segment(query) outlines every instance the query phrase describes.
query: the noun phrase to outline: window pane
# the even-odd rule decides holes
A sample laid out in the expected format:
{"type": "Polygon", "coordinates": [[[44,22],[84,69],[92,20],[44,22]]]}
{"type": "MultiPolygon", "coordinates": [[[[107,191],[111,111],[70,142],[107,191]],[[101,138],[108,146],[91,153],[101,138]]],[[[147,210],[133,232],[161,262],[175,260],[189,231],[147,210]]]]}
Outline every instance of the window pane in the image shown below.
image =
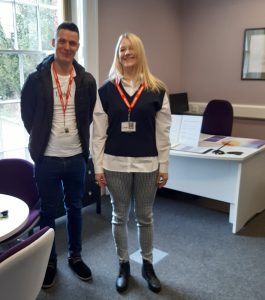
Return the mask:
{"type": "Polygon", "coordinates": [[[45,56],[53,50],[51,43],[55,30],[58,25],[58,19],[62,19],[59,11],[61,8],[61,0],[0,0],[0,159],[4,157],[18,157],[30,159],[27,147],[28,141],[28,135],[24,128],[21,118],[20,107],[20,93],[21,87],[30,73],[36,70],[36,66],[40,63],[45,56]]]}
{"type": "Polygon", "coordinates": [[[0,3],[0,12],[1,10],[0,19],[0,49],[14,49],[14,27],[13,23],[12,4],[10,3],[0,3]]]}
{"type": "Polygon", "coordinates": [[[58,1],[56,0],[39,0],[39,3],[42,4],[55,5],[56,6],[58,1]]]}
{"type": "Polygon", "coordinates": [[[21,2],[25,3],[36,4],[37,2],[37,0],[14,0],[17,2],[21,2]]]}
{"type": "Polygon", "coordinates": [[[42,49],[45,50],[49,50],[53,49],[52,45],[51,44],[52,38],[54,37],[54,33],[58,25],[57,22],[57,12],[56,10],[52,10],[48,8],[40,8],[40,21],[41,33],[42,49]]]}
{"type": "Polygon", "coordinates": [[[14,151],[13,156],[14,153],[20,157],[25,157],[25,148],[27,144],[27,135],[24,130],[22,122],[20,115],[20,101],[7,101],[7,103],[2,103],[5,101],[0,101],[0,133],[1,131],[0,140],[0,157],[7,157],[7,152],[14,151]]]}
{"type": "Polygon", "coordinates": [[[20,93],[19,74],[19,64],[18,55],[12,54],[14,55],[8,54],[0,54],[0,100],[16,99],[19,98],[20,93]]]}
{"type": "Polygon", "coordinates": [[[24,78],[26,79],[30,73],[37,69],[36,68],[36,67],[42,60],[46,55],[44,54],[38,53],[40,54],[23,54],[22,56],[23,66],[24,78]]]}
{"type": "Polygon", "coordinates": [[[22,50],[37,50],[38,48],[38,42],[37,19],[37,10],[36,6],[23,5],[17,4],[16,7],[16,14],[17,28],[18,44],[18,48],[22,50]]]}

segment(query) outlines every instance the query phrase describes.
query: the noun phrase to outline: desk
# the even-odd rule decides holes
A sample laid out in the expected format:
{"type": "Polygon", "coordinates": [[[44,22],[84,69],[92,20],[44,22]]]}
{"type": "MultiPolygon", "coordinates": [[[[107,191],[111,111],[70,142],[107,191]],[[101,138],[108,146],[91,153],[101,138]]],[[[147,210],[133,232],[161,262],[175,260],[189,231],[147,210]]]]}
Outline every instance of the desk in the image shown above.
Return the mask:
{"type": "Polygon", "coordinates": [[[230,154],[218,155],[212,153],[202,154],[170,150],[169,179],[165,187],[171,189],[226,202],[230,204],[229,217],[229,222],[232,223],[232,232],[236,233],[245,225],[248,220],[258,213],[265,209],[265,151],[264,147],[257,149],[225,146],[224,152],[233,151],[242,151],[245,153],[240,156],[230,154]]]}
{"type": "Polygon", "coordinates": [[[8,217],[6,218],[0,218],[0,242],[1,242],[10,237],[19,231],[26,223],[28,219],[29,213],[29,208],[27,204],[23,201],[17,198],[8,195],[0,194],[0,211],[7,210],[8,210],[8,217]]]}

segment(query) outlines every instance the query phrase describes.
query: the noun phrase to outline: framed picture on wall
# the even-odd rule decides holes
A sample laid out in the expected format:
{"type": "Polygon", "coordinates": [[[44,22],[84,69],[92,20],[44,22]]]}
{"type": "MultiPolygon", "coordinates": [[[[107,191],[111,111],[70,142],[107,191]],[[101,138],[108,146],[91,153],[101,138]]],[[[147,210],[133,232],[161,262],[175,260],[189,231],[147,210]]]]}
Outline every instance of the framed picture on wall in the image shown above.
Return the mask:
{"type": "Polygon", "coordinates": [[[251,29],[246,29],[244,33],[243,56],[242,67],[241,80],[265,80],[265,28],[253,28],[251,29]]]}

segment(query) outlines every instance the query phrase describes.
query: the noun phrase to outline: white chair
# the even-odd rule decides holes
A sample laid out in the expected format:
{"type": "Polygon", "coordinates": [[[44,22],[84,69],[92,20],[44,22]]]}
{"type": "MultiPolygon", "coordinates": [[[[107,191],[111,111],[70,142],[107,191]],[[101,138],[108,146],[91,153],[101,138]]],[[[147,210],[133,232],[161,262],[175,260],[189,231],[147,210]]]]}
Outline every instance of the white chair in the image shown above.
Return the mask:
{"type": "Polygon", "coordinates": [[[54,238],[54,230],[48,227],[45,227],[11,248],[0,254],[0,294],[1,299],[10,300],[35,300],[39,293],[43,282],[52,246],[54,238]]]}

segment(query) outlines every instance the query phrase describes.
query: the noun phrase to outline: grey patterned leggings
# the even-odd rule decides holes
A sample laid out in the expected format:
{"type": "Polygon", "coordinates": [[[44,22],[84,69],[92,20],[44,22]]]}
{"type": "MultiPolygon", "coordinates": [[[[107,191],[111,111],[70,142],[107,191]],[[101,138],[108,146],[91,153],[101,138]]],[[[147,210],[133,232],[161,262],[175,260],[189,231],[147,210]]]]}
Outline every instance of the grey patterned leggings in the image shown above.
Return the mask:
{"type": "Polygon", "coordinates": [[[158,174],[158,171],[147,173],[129,173],[104,170],[107,182],[107,186],[110,193],[112,206],[112,231],[118,257],[120,262],[124,262],[129,261],[128,246],[128,228],[127,226],[132,200],[134,200],[134,211],[136,219],[138,238],[142,258],[152,262],[153,258],[153,207],[155,196],[157,189],[156,182],[158,174]]]}

